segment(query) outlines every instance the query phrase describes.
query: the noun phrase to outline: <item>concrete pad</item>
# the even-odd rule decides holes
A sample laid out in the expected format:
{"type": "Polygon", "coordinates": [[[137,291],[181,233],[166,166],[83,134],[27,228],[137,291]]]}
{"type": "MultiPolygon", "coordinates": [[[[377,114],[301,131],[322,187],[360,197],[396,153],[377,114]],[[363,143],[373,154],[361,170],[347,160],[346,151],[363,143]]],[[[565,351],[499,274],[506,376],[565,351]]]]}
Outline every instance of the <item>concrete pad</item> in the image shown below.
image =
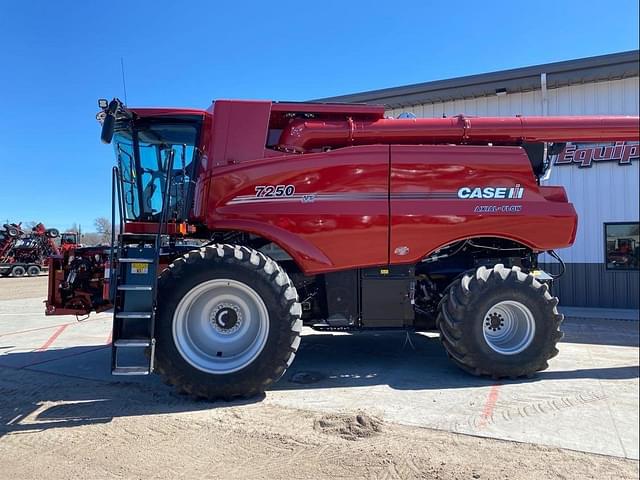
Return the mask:
{"type": "Polygon", "coordinates": [[[640,321],[640,310],[634,309],[624,309],[581,307],[574,307],[560,306],[559,309],[565,316],[573,318],[587,318],[603,320],[609,319],[618,320],[623,320],[640,321]]]}
{"type": "MultiPolygon", "coordinates": [[[[287,374],[266,394],[265,403],[322,412],[365,410],[393,422],[480,436],[542,444],[602,454],[638,459],[638,396],[639,392],[638,341],[638,322],[569,318],[564,325],[566,336],[550,368],[533,379],[495,382],[467,375],[449,362],[435,334],[379,333],[320,333],[305,328],[299,353],[287,374]]],[[[111,319],[109,314],[94,315],[87,321],[78,323],[68,317],[45,317],[39,299],[0,301],[0,366],[97,381],[106,387],[117,384],[120,394],[141,384],[148,388],[166,391],[157,377],[113,377],[109,376],[110,352],[108,345],[111,319]]]]}

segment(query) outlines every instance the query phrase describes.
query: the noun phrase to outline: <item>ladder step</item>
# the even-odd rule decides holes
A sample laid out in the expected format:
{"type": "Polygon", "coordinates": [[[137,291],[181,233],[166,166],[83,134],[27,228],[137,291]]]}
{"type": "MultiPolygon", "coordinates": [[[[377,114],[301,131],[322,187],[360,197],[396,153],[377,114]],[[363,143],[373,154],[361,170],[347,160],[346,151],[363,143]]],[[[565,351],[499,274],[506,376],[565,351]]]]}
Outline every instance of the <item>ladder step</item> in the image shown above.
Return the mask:
{"type": "Polygon", "coordinates": [[[120,312],[115,314],[116,319],[117,318],[126,319],[150,319],[152,315],[150,312],[120,312]]]}
{"type": "Polygon", "coordinates": [[[151,341],[148,339],[119,339],[114,342],[114,346],[120,348],[135,348],[148,347],[151,345],[151,341]]]}
{"type": "Polygon", "coordinates": [[[121,375],[125,376],[130,375],[147,375],[151,372],[147,366],[128,366],[126,367],[117,367],[112,370],[112,375],[121,375]]]}
{"type": "Polygon", "coordinates": [[[121,291],[150,291],[152,290],[152,286],[144,285],[120,285],[116,288],[121,291]]]}
{"type": "Polygon", "coordinates": [[[117,260],[121,263],[144,263],[149,264],[154,263],[154,259],[146,258],[121,258],[117,260]]]}

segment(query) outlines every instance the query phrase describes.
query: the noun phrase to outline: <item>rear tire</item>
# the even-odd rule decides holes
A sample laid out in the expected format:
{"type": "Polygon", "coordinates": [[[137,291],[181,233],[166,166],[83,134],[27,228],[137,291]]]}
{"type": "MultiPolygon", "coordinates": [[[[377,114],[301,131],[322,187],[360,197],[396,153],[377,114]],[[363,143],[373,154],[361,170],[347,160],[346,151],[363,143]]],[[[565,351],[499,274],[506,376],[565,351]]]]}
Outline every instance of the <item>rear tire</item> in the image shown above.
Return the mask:
{"type": "Polygon", "coordinates": [[[538,282],[532,275],[523,273],[519,267],[505,268],[501,263],[490,269],[481,266],[474,274],[466,274],[451,286],[440,307],[438,326],[442,343],[452,361],[466,371],[474,375],[483,375],[495,378],[527,376],[549,367],[547,361],[559,354],[556,345],[563,335],[559,330],[563,317],[557,310],[558,299],[550,295],[548,285],[538,282]]]}
{"type": "Polygon", "coordinates": [[[39,275],[41,272],[41,270],[39,266],[35,265],[30,265],[27,269],[27,275],[31,277],[39,276],[39,275]]]}
{"type": "Polygon", "coordinates": [[[299,345],[302,326],[301,309],[295,287],[284,270],[275,262],[258,251],[243,246],[216,245],[194,250],[177,259],[162,273],[159,282],[156,328],[156,370],[180,392],[211,400],[245,398],[259,394],[280,378],[293,360],[299,345]]]}
{"type": "Polygon", "coordinates": [[[12,267],[11,272],[12,276],[17,277],[21,277],[25,275],[26,271],[24,267],[19,265],[12,267]]]}

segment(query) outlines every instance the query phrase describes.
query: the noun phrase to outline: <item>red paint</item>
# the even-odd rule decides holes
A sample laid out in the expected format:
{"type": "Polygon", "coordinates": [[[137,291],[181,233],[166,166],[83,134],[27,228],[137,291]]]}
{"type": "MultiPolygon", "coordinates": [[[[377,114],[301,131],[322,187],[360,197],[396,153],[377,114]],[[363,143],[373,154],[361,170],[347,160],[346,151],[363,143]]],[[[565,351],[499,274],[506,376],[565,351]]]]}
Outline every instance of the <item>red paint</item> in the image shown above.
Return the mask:
{"type": "Polygon", "coordinates": [[[200,181],[201,192],[207,192],[202,204],[204,222],[209,229],[241,230],[260,235],[278,244],[291,255],[307,274],[392,263],[414,263],[444,245],[463,238],[493,236],[516,240],[538,251],[569,246],[573,242],[577,225],[576,213],[561,187],[540,187],[536,184],[528,158],[521,147],[458,146],[446,145],[396,146],[371,145],[337,149],[329,152],[279,156],[215,167],[212,176],[200,181]],[[231,203],[235,198],[255,196],[255,185],[296,185],[296,194],[325,195],[352,195],[349,200],[337,196],[335,201],[304,201],[231,203]],[[513,187],[518,184],[525,189],[523,199],[508,200],[456,199],[458,189],[467,186],[513,187]],[[476,206],[489,205],[518,205],[522,209],[519,213],[480,214],[475,211],[476,206]],[[406,195],[431,195],[439,192],[449,193],[449,198],[410,198],[406,195]],[[409,248],[409,255],[399,256],[393,252],[402,245],[409,248]]]}
{"type": "Polygon", "coordinates": [[[573,244],[578,218],[562,187],[538,187],[527,154],[517,145],[525,141],[561,141],[569,139],[627,139],[638,137],[638,117],[538,117],[414,119],[383,119],[382,107],[323,104],[274,103],[263,101],[225,101],[217,101],[205,114],[200,146],[202,153],[191,220],[210,230],[240,230],[263,236],[279,245],[293,257],[304,272],[309,274],[392,263],[413,263],[446,244],[464,238],[491,236],[516,240],[538,251],[567,247],[573,244]],[[320,195],[353,195],[349,200],[321,201],[231,203],[235,198],[256,195],[256,185],[295,185],[296,194],[320,195]],[[460,187],[514,187],[518,183],[526,192],[519,201],[505,200],[460,199],[455,196],[460,187]],[[495,208],[516,206],[521,212],[478,213],[476,206],[495,208]],[[448,198],[424,198],[439,191],[451,194],[448,198]],[[409,247],[409,255],[394,255],[396,247],[409,247]],[[449,141],[459,145],[432,145],[449,141]],[[407,198],[407,194],[422,195],[422,198],[407,198]]]}
{"type": "Polygon", "coordinates": [[[514,144],[522,142],[563,142],[570,141],[635,140],[638,135],[638,117],[615,116],[563,117],[467,117],[461,115],[454,117],[444,118],[380,119],[373,121],[295,119],[285,128],[280,137],[279,144],[283,149],[299,152],[326,146],[336,147],[377,143],[396,144],[450,143],[459,144],[514,144]]]}
{"type": "Polygon", "coordinates": [[[548,193],[536,184],[527,155],[520,147],[458,146],[425,146],[391,146],[391,239],[389,247],[391,263],[415,263],[431,252],[455,240],[483,236],[493,236],[515,240],[540,251],[568,246],[573,243],[577,222],[575,210],[571,204],[560,200],[565,197],[563,187],[555,187],[548,193]],[[460,188],[478,186],[512,187],[518,184],[524,189],[523,199],[459,199],[454,196],[460,188]],[[521,212],[477,213],[475,208],[484,205],[506,206],[513,205],[521,206],[521,212]],[[455,198],[431,199],[403,199],[399,194],[432,194],[439,192],[451,192],[455,198]],[[409,255],[401,257],[394,255],[394,249],[400,246],[409,247],[409,255]],[[544,195],[551,193],[554,202],[544,195]]]}
{"type": "MultiPolygon", "coordinates": [[[[78,322],[70,322],[70,323],[51,326],[40,327],[24,330],[0,334],[0,337],[10,336],[13,335],[17,335],[31,332],[36,331],[48,329],[64,326],[69,326],[78,322]]],[[[100,320],[100,318],[91,318],[82,321],[84,323],[96,320],[100,320]]]]}
{"type": "Polygon", "coordinates": [[[376,119],[383,118],[385,109],[383,105],[352,104],[342,103],[327,103],[279,102],[269,102],[271,105],[271,112],[282,112],[287,113],[291,112],[336,115],[348,115],[356,117],[368,117],[376,119]]]}
{"type": "Polygon", "coordinates": [[[238,229],[261,235],[277,243],[289,253],[305,271],[310,273],[369,265],[380,265],[388,262],[388,190],[389,146],[363,146],[301,156],[283,156],[218,167],[206,188],[208,192],[205,223],[212,229],[238,229]],[[300,200],[287,202],[260,202],[234,205],[228,203],[238,196],[255,196],[255,185],[296,185],[296,194],[321,194],[376,193],[381,195],[380,199],[362,201],[338,199],[305,203],[300,200]]]}
{"type": "Polygon", "coordinates": [[[64,324],[57,328],[56,330],[43,345],[35,350],[35,352],[39,352],[47,350],[56,340],[69,325],[70,324],[64,324]]]}
{"type": "Polygon", "coordinates": [[[499,395],[500,384],[494,384],[491,388],[487,397],[481,416],[479,424],[478,423],[479,428],[484,428],[487,424],[492,418],[494,409],[498,399],[499,395]]]}

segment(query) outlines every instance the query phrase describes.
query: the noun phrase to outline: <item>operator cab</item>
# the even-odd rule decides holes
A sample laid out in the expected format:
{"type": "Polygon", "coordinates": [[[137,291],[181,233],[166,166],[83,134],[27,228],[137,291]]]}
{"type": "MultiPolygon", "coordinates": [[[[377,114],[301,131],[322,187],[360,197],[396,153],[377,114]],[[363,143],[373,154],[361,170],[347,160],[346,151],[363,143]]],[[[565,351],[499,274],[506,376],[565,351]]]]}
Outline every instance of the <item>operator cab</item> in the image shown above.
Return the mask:
{"type": "MultiPolygon", "coordinates": [[[[115,99],[97,115],[103,124],[102,141],[113,144],[119,173],[118,180],[119,198],[125,222],[161,222],[164,214],[165,221],[183,222],[187,220],[193,197],[195,169],[199,155],[197,147],[203,116],[193,115],[141,116],[128,110],[119,100],[115,99]]],[[[107,101],[100,101],[99,105],[103,106],[107,101]]]]}

